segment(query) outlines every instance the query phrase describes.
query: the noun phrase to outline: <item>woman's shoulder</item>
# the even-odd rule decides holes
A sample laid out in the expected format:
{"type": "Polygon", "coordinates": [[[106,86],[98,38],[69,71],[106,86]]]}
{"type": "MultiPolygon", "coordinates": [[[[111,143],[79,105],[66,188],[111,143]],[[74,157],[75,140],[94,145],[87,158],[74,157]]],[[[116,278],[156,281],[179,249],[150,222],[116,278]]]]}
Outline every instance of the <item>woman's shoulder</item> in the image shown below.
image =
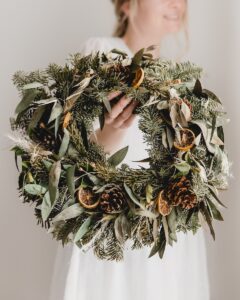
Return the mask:
{"type": "Polygon", "coordinates": [[[117,37],[97,36],[93,36],[88,38],[80,44],[80,48],[79,50],[82,54],[87,55],[93,52],[98,52],[96,51],[102,52],[106,52],[111,50],[115,47],[116,47],[118,43],[118,39],[117,37]]]}

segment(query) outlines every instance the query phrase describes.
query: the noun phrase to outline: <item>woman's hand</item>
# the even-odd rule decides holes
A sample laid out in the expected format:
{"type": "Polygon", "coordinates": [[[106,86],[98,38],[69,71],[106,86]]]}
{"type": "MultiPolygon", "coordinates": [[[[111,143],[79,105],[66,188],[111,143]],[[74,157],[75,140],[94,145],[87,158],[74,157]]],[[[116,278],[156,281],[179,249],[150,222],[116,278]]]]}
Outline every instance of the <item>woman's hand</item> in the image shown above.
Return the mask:
{"type": "MultiPolygon", "coordinates": [[[[112,128],[119,129],[125,129],[131,126],[132,123],[136,116],[136,115],[132,114],[133,110],[136,106],[138,101],[134,101],[130,98],[126,96],[122,96],[120,100],[112,107],[111,113],[105,113],[105,124],[111,126],[112,128]]],[[[111,92],[108,96],[109,101],[113,100],[113,99],[121,94],[121,91],[113,91],[115,92],[111,92]]]]}
{"type": "MultiPolygon", "coordinates": [[[[90,140],[94,141],[104,146],[104,150],[110,154],[114,152],[119,149],[119,146],[127,130],[132,124],[137,115],[131,113],[137,105],[137,101],[133,101],[133,100],[126,96],[122,96],[118,102],[111,108],[111,113],[107,112],[105,114],[105,119],[104,126],[102,130],[100,128],[95,131],[95,137],[93,133],[90,137],[90,140]]],[[[108,94],[108,100],[110,101],[114,99],[121,94],[121,91],[115,91],[108,94]]]]}

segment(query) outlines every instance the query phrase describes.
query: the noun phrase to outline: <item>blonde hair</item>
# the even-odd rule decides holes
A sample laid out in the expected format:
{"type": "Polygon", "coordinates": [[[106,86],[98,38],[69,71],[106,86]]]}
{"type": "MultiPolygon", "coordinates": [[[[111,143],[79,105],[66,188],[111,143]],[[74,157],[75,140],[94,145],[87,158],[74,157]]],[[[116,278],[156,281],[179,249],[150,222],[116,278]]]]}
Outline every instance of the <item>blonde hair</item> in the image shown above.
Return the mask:
{"type": "MultiPolygon", "coordinates": [[[[129,21],[128,18],[121,9],[123,4],[128,1],[130,2],[130,9],[131,17],[137,12],[138,4],[138,0],[111,0],[114,6],[115,12],[116,18],[117,16],[117,21],[115,25],[114,32],[113,30],[112,36],[117,37],[123,37],[127,30],[128,25],[129,21]]],[[[185,41],[185,45],[184,50],[183,52],[187,52],[187,51],[189,47],[189,42],[188,21],[188,9],[186,9],[186,10],[183,21],[183,29],[185,41]]]]}
{"type": "Polygon", "coordinates": [[[116,37],[120,37],[124,36],[128,26],[128,18],[121,9],[122,5],[126,2],[129,1],[130,3],[130,9],[131,13],[132,13],[136,12],[138,3],[138,0],[110,0],[113,2],[115,9],[115,14],[117,18],[117,22],[116,24],[112,35],[116,37]]]}

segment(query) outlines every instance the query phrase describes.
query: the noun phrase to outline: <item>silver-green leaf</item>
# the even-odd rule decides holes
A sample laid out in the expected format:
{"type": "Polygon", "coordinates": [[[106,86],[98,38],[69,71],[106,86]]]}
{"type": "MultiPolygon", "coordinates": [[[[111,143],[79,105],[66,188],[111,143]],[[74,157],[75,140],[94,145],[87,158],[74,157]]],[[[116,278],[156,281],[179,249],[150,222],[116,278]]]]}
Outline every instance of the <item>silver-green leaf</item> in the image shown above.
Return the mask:
{"type": "Polygon", "coordinates": [[[60,160],[63,156],[64,156],[68,148],[69,143],[70,139],[70,136],[68,131],[65,127],[64,130],[64,134],[61,145],[59,150],[59,154],[58,155],[60,160]]]}
{"type": "Polygon", "coordinates": [[[24,190],[28,193],[32,195],[39,195],[43,194],[47,191],[46,187],[40,186],[42,185],[34,184],[27,184],[24,186],[24,190]]]}
{"type": "Polygon", "coordinates": [[[110,157],[108,159],[108,163],[113,166],[115,167],[123,161],[126,156],[126,155],[128,151],[129,146],[127,146],[119,150],[110,157]]]}
{"type": "Polygon", "coordinates": [[[90,224],[91,224],[92,217],[90,217],[92,216],[88,217],[80,227],[76,233],[74,239],[75,244],[77,242],[88,232],[90,224]]]}

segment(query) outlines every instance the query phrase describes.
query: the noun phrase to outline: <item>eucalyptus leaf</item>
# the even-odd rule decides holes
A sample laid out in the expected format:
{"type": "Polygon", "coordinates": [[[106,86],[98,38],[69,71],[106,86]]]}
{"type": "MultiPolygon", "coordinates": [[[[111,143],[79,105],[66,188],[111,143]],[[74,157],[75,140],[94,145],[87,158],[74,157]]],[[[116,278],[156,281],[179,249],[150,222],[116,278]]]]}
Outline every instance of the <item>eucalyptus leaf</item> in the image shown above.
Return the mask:
{"type": "Polygon", "coordinates": [[[179,117],[177,108],[177,104],[173,104],[170,109],[170,116],[172,123],[173,128],[175,128],[179,120],[179,117]]]}
{"type": "Polygon", "coordinates": [[[128,151],[129,146],[127,146],[119,150],[110,157],[108,159],[108,163],[113,166],[115,167],[123,161],[126,156],[126,155],[128,151]]]}
{"type": "Polygon", "coordinates": [[[50,171],[51,167],[53,163],[47,160],[43,159],[42,161],[47,170],[50,171]]]}
{"type": "Polygon", "coordinates": [[[36,127],[42,116],[45,110],[46,109],[42,106],[41,106],[37,108],[34,112],[30,122],[29,123],[28,128],[28,132],[36,127]]]}
{"type": "Polygon", "coordinates": [[[28,84],[27,84],[22,87],[23,90],[27,90],[30,89],[43,87],[43,84],[39,82],[33,82],[28,84]]]}
{"type": "Polygon", "coordinates": [[[213,115],[212,124],[212,132],[211,130],[210,142],[212,139],[213,135],[216,128],[216,115],[213,115]]]}
{"type": "Polygon", "coordinates": [[[155,255],[159,251],[161,246],[159,237],[154,243],[153,247],[152,248],[148,257],[149,258],[150,258],[155,255]]]}
{"type": "Polygon", "coordinates": [[[166,135],[168,144],[170,149],[172,149],[172,148],[174,141],[174,136],[172,132],[168,126],[166,128],[166,135]]]}
{"type": "Polygon", "coordinates": [[[75,244],[77,242],[88,232],[89,228],[90,225],[92,220],[92,216],[91,216],[87,218],[83,223],[78,230],[75,235],[74,240],[75,244]]]}
{"type": "Polygon", "coordinates": [[[158,110],[167,109],[169,108],[169,102],[164,100],[163,100],[159,101],[159,103],[157,104],[157,108],[158,110]]]}
{"type": "Polygon", "coordinates": [[[213,187],[209,185],[208,184],[209,190],[209,191],[216,201],[222,206],[226,208],[228,207],[224,205],[220,200],[217,195],[217,193],[215,189],[214,191],[214,187],[213,187]]]}
{"type": "Polygon", "coordinates": [[[189,106],[183,101],[182,100],[181,109],[181,110],[184,116],[186,121],[189,122],[191,119],[191,112],[189,106]]]}
{"type": "Polygon", "coordinates": [[[40,105],[38,106],[44,105],[42,106],[57,102],[58,100],[58,99],[54,97],[50,97],[52,98],[42,99],[37,101],[36,104],[40,105]]]}
{"type": "Polygon", "coordinates": [[[65,221],[69,219],[75,218],[79,216],[84,212],[84,208],[78,203],[76,203],[70,206],[65,209],[55,217],[54,218],[52,221],[54,223],[60,221],[65,221]]]}
{"type": "Polygon", "coordinates": [[[25,91],[22,99],[15,109],[15,113],[18,114],[22,113],[25,110],[29,107],[31,103],[35,100],[36,96],[40,93],[40,91],[36,89],[29,89],[25,91]]]}
{"type": "Polygon", "coordinates": [[[93,174],[86,172],[88,177],[93,183],[94,185],[98,185],[102,182],[101,181],[98,177],[93,174]]]}
{"type": "Polygon", "coordinates": [[[44,196],[43,199],[41,206],[41,214],[43,221],[46,221],[48,218],[52,210],[53,206],[53,204],[51,203],[49,191],[47,191],[44,196]]]}
{"type": "Polygon", "coordinates": [[[131,66],[131,70],[134,71],[139,67],[145,50],[145,48],[140,49],[136,54],[135,52],[135,55],[133,57],[131,66]]]}
{"type": "Polygon", "coordinates": [[[177,217],[176,213],[175,208],[173,208],[170,214],[166,216],[168,225],[171,233],[175,233],[176,232],[177,224],[177,217]]]}
{"type": "Polygon", "coordinates": [[[110,51],[110,52],[121,55],[121,56],[126,57],[128,56],[127,53],[119,49],[115,48],[110,51]]]}
{"type": "Polygon", "coordinates": [[[163,146],[167,149],[168,148],[167,137],[166,130],[164,129],[162,133],[162,142],[163,146]]]}
{"type": "Polygon", "coordinates": [[[27,184],[24,186],[24,190],[28,193],[32,195],[39,195],[44,194],[47,190],[47,188],[41,185],[37,184],[27,184]]]}
{"type": "Polygon", "coordinates": [[[62,112],[63,112],[63,108],[61,104],[59,102],[55,102],[55,103],[52,108],[51,114],[48,121],[48,124],[60,116],[61,116],[62,112]]]}
{"type": "Polygon", "coordinates": [[[61,115],[59,115],[55,120],[54,129],[54,133],[56,139],[57,137],[57,135],[60,123],[61,117],[61,115]]]}
{"type": "Polygon", "coordinates": [[[180,171],[183,175],[187,175],[191,169],[191,167],[187,162],[183,161],[182,162],[175,164],[174,165],[176,169],[180,171]]]}
{"type": "Polygon", "coordinates": [[[95,75],[92,75],[92,76],[84,78],[80,83],[75,86],[78,86],[78,89],[66,99],[64,109],[64,114],[70,110],[74,105],[75,103],[78,99],[87,86],[89,85],[93,77],[95,77],[95,75]]]}
{"type": "Polygon", "coordinates": [[[207,202],[210,208],[210,210],[212,214],[213,218],[219,221],[224,221],[224,220],[220,212],[215,205],[211,200],[210,198],[206,197],[207,198],[207,202]]]}
{"type": "Polygon", "coordinates": [[[76,165],[74,165],[68,168],[67,169],[67,185],[72,198],[73,201],[75,197],[74,196],[75,188],[74,177],[76,165]]]}
{"type": "Polygon", "coordinates": [[[222,103],[216,95],[211,91],[207,89],[203,89],[203,91],[206,95],[207,94],[208,97],[217,102],[221,104],[222,104],[222,103]]]}
{"type": "Polygon", "coordinates": [[[170,244],[169,237],[169,229],[167,221],[166,216],[162,216],[162,222],[164,230],[166,241],[167,244],[170,244]]]}
{"type": "Polygon", "coordinates": [[[58,187],[61,171],[61,161],[59,160],[55,162],[54,162],[50,170],[49,175],[49,191],[51,204],[55,203],[56,198],[57,200],[58,191],[58,187]]]}
{"type": "Polygon", "coordinates": [[[152,212],[149,210],[148,211],[145,207],[143,210],[143,208],[141,209],[135,209],[134,214],[137,215],[146,217],[152,219],[156,219],[157,217],[157,215],[152,212]]]}
{"type": "Polygon", "coordinates": [[[124,181],[124,184],[123,184],[126,191],[130,198],[136,205],[142,209],[142,211],[135,211],[135,214],[146,216],[150,218],[156,218],[157,216],[153,213],[151,211],[147,210],[145,206],[140,203],[136,196],[133,192],[124,181]]]}
{"type": "Polygon", "coordinates": [[[64,130],[64,134],[61,145],[59,151],[58,156],[60,160],[65,154],[68,148],[69,143],[70,139],[70,136],[68,131],[65,127],[63,130],[64,130]]]}
{"type": "Polygon", "coordinates": [[[162,227],[160,231],[160,248],[158,252],[160,258],[162,259],[165,251],[166,243],[166,239],[165,232],[163,226],[162,227]]]}
{"type": "Polygon", "coordinates": [[[122,226],[122,215],[120,214],[115,220],[114,225],[114,229],[115,235],[118,241],[122,244],[124,243],[124,234],[122,226]]]}
{"type": "Polygon", "coordinates": [[[200,204],[200,210],[209,227],[211,234],[214,240],[215,240],[215,234],[212,223],[211,215],[210,215],[208,210],[204,203],[202,201],[200,204]]]}

